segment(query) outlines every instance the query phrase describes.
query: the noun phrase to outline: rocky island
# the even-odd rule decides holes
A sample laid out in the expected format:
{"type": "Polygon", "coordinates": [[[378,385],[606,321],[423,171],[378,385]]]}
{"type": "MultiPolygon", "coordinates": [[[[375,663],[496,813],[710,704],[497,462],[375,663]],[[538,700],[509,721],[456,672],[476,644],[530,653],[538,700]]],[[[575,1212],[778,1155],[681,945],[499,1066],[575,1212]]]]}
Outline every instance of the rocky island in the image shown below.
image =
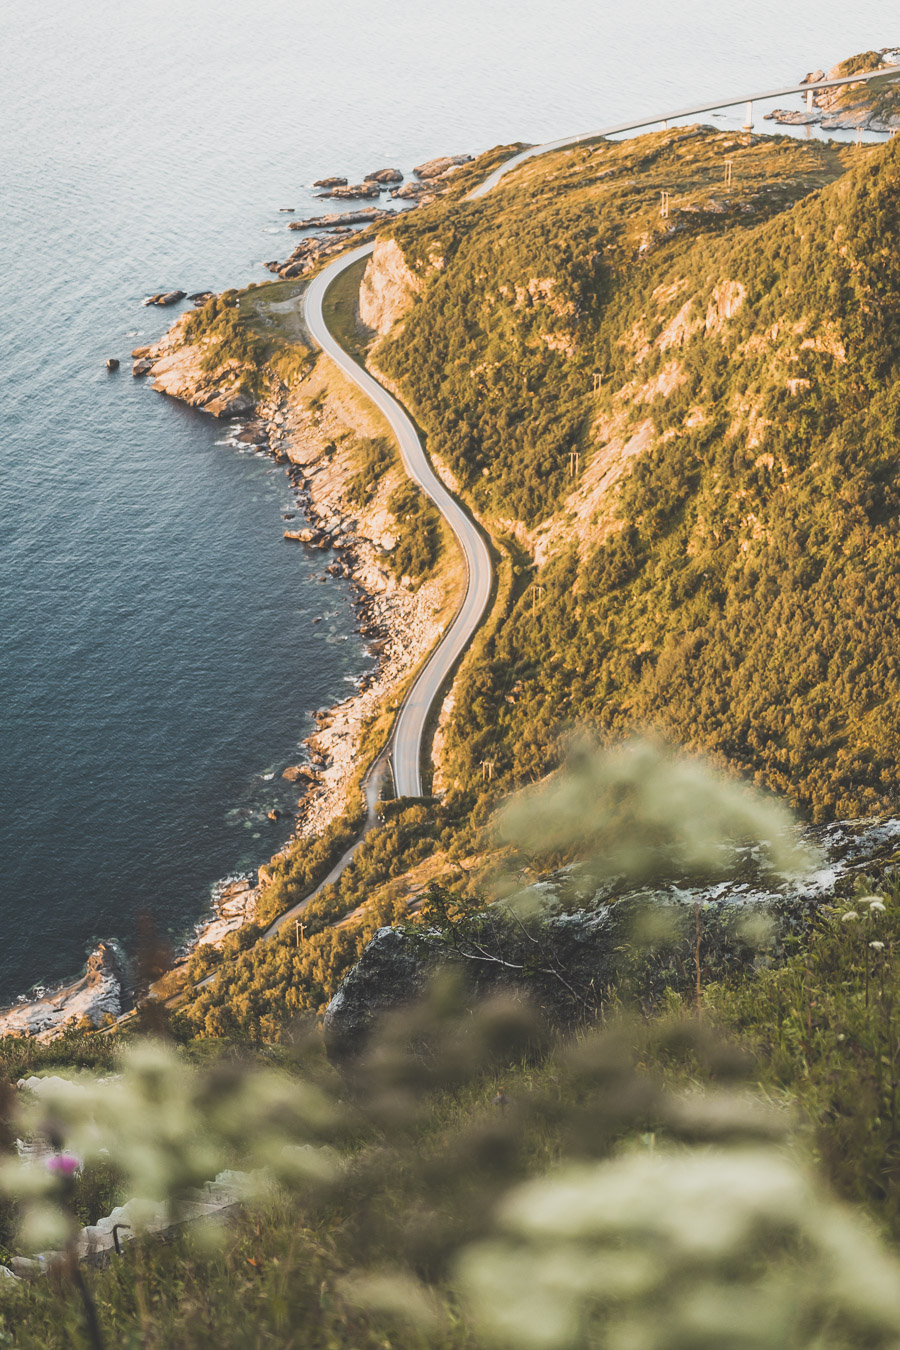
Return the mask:
{"type": "Polygon", "coordinates": [[[813,107],[800,110],[776,110],[765,115],[767,119],[788,125],[818,125],[824,130],[862,130],[885,133],[900,129],[900,82],[889,77],[900,76],[900,48],[884,48],[877,51],[866,52],[840,62],[827,72],[816,70],[808,73],[801,82],[811,84],[821,81],[840,79],[855,73],[883,69],[887,78],[885,82],[863,82],[813,91],[813,107]]]}

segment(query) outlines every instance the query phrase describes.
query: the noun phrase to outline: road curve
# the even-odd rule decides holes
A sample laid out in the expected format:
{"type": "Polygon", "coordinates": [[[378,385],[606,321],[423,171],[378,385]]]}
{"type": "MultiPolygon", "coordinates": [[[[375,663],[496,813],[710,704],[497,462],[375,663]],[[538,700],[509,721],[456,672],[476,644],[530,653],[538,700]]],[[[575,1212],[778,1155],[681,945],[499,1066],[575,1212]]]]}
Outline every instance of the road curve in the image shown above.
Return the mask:
{"type": "MultiPolygon", "coordinates": [[[[321,307],[326,289],[343,270],[372,253],[375,244],[368,244],[338,258],[313,279],[305,295],[305,319],[311,335],[352,381],[366,393],[381,410],[396,433],[407,472],[433,500],[459,538],[468,569],[468,585],[465,600],[450,629],[419,676],[404,703],[394,731],[392,751],[396,794],[421,796],[421,756],[424,731],[434,698],[477,628],[489,599],[492,578],[490,558],[483,538],[432,470],[411,420],[400,404],[338,345],[325,324],[321,307]]],[[[701,113],[792,94],[894,76],[878,71],[707,103],[545,143],[525,150],[505,161],[468,195],[467,200],[482,198],[511,171],[530,158],[596,138],[618,134],[701,113]]],[[[314,891],[273,921],[261,936],[267,939],[298,917],[324,886],[336,880],[376,821],[375,810],[384,758],[382,753],[365,782],[367,817],[363,832],[314,891]]],[[[213,974],[200,983],[211,983],[213,974]]]]}
{"type": "Polygon", "coordinates": [[[314,278],[305,294],[304,317],[311,336],[353,382],[362,389],[383,414],[396,435],[406,472],[434,502],[453,530],[464,556],[468,574],[465,598],[451,625],[420,673],[404,701],[392,735],[392,758],[395,790],[398,796],[422,796],[421,762],[424,734],[429,714],[439,692],[470,641],[485,612],[493,585],[490,555],[484,537],[432,469],[412,421],[401,405],[337,343],[325,324],[322,308],[325,292],[342,271],[371,254],[374,244],[368,244],[338,258],[314,278]]]}
{"type": "MultiPolygon", "coordinates": [[[[381,411],[396,434],[406,472],[432,500],[456,534],[467,565],[468,581],[465,599],[452,624],[405,698],[392,738],[392,759],[397,796],[420,796],[422,792],[421,764],[425,729],[434,700],[477,629],[489,601],[492,579],[490,556],[482,535],[433,471],[411,419],[401,405],[339,345],[325,324],[322,308],[325,291],[343,271],[374,251],[372,242],[341,256],[315,276],[306,293],[304,311],[309,334],[381,411]]],[[[729,99],[708,102],[563,138],[527,149],[505,161],[468,195],[467,201],[484,197],[511,171],[528,159],[588,140],[618,134],[722,108],[875,79],[893,78],[882,70],[808,84],[795,85],[729,99]]]]}
{"type": "MultiPolygon", "coordinates": [[[[315,277],[306,292],[304,314],[311,336],[382,412],[396,434],[405,468],[412,479],[424,490],[453,529],[465,557],[468,573],[466,597],[448,632],[426,664],[404,702],[394,730],[391,750],[397,796],[419,796],[422,792],[421,767],[425,727],[435,699],[474,634],[487,607],[493,580],[488,548],[482,535],[433,471],[412,422],[403,407],[339,345],[325,324],[322,307],[325,291],[344,270],[372,253],[374,245],[370,243],[338,258],[315,277]]],[[[796,85],[696,105],[563,138],[527,149],[504,162],[468,195],[467,201],[484,197],[511,171],[530,158],[596,138],[624,133],[722,108],[875,79],[893,78],[882,70],[808,84],[796,85]]]]}
{"type": "Polygon", "coordinates": [[[566,137],[526,149],[505,161],[480,184],[468,194],[466,200],[474,200],[484,196],[499,183],[504,176],[530,158],[590,140],[620,134],[703,113],[750,103],[761,102],[794,94],[874,80],[892,80],[900,77],[900,68],[893,74],[887,69],[829,80],[791,86],[746,95],[736,98],[708,102],[632,121],[616,124],[594,131],[566,137]]]}

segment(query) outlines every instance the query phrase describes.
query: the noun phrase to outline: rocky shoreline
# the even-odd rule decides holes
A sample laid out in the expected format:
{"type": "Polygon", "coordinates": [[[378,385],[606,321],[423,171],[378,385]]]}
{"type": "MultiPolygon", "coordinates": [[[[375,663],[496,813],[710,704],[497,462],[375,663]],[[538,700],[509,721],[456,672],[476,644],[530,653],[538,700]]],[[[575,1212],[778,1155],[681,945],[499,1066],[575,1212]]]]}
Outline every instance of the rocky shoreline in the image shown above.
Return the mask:
{"type": "MultiPolygon", "coordinates": [[[[883,111],[878,102],[883,96],[870,89],[865,82],[854,85],[815,90],[812,96],[812,106],[802,109],[777,109],[764,115],[766,120],[772,120],[783,125],[818,126],[823,130],[850,130],[889,133],[900,129],[900,105],[896,111],[883,111]]],[[[808,72],[799,83],[810,84],[854,74],[860,65],[847,70],[848,62],[841,62],[826,73],[822,69],[808,72]]],[[[880,65],[868,65],[869,70],[883,67],[886,75],[900,66],[900,48],[885,48],[869,55],[878,57],[880,65]]]]}
{"type": "MultiPolygon", "coordinates": [[[[316,836],[346,811],[349,791],[357,775],[357,752],[367,722],[399,699],[408,680],[443,632],[448,600],[446,582],[436,577],[415,589],[407,578],[396,578],[386,561],[395,543],[387,498],[397,477],[382,485],[362,509],[350,504],[345,492],[355,471],[347,440],[380,434],[351,398],[321,398],[315,372],[298,388],[258,401],[246,394],[240,368],[204,372],[199,349],[184,343],[181,315],[159,341],[132,351],[132,375],[152,378],[155,389],[230,422],[235,446],[250,447],[284,465],[294,492],[294,509],[286,513],[286,540],[322,552],[325,573],[348,582],[357,625],[377,663],[375,670],[361,675],[355,692],[332,707],[312,713],[318,726],[305,742],[306,761],[287,767],[284,775],[300,787],[294,828],[282,854],[299,838],[316,836]]],[[[74,1026],[97,1028],[114,1022],[132,1006],[132,992],[124,963],[109,943],[98,944],[80,979],[26,996],[0,1014],[0,1034],[51,1040],[74,1026]]],[[[418,165],[406,184],[401,169],[381,169],[367,175],[358,189],[339,177],[319,180],[320,196],[374,198],[386,191],[412,208],[426,204],[451,186],[452,175],[472,157],[452,154],[418,165]]],[[[285,262],[264,264],[284,280],[306,276],[325,256],[342,250],[355,230],[392,217],[396,212],[373,205],[289,222],[289,229],[307,234],[285,262]]],[[[265,864],[256,874],[225,878],[214,888],[209,916],[200,921],[178,957],[181,962],[200,945],[220,946],[228,936],[254,920],[257,898],[269,875],[265,864]]],[[[210,298],[209,291],[193,295],[172,288],[149,295],[142,303],[166,308],[188,298],[196,306],[210,298]]]]}

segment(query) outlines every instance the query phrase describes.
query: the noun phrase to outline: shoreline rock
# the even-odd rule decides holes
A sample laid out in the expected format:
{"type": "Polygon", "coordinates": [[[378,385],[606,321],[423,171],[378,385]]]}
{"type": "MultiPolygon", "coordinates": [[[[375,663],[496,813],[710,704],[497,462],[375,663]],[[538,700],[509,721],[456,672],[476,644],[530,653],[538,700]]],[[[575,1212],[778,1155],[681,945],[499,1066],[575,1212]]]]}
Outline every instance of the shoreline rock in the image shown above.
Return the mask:
{"type": "Polygon", "coordinates": [[[144,299],[141,303],[145,306],[155,305],[158,306],[169,306],[187,297],[183,290],[174,290],[169,292],[155,294],[144,299]]]}
{"type": "Polygon", "coordinates": [[[414,168],[413,172],[419,179],[428,180],[437,178],[473,160],[471,155],[463,154],[436,157],[414,168]]]}
{"type": "Polygon", "coordinates": [[[29,1001],[25,1000],[0,1012],[0,1036],[29,1036],[43,1042],[55,1039],[71,1025],[86,1022],[95,1029],[121,1016],[128,1001],[128,984],[120,958],[111,944],[100,942],[88,959],[84,974],[78,979],[29,1001]]]}
{"type": "MultiPolygon", "coordinates": [[[[887,133],[900,127],[900,111],[884,119],[879,117],[873,104],[874,94],[865,81],[840,87],[815,90],[813,94],[813,109],[777,109],[765,114],[765,120],[772,120],[783,125],[818,125],[823,130],[865,130],[877,133],[887,133]]],[[[809,71],[800,83],[813,84],[828,79],[836,79],[856,72],[847,70],[847,61],[842,61],[826,73],[821,70],[809,71]]],[[[900,77],[900,48],[883,48],[877,53],[882,62],[876,69],[883,69],[886,75],[895,70],[900,77]]]]}
{"type": "Polygon", "coordinates": [[[357,199],[370,199],[379,197],[382,190],[378,183],[373,182],[354,185],[344,185],[332,188],[317,194],[320,199],[330,198],[350,200],[357,199]]]}
{"type": "Polygon", "coordinates": [[[402,182],[404,175],[401,170],[394,168],[385,168],[365,175],[364,182],[373,182],[381,184],[392,184],[402,182]]]}

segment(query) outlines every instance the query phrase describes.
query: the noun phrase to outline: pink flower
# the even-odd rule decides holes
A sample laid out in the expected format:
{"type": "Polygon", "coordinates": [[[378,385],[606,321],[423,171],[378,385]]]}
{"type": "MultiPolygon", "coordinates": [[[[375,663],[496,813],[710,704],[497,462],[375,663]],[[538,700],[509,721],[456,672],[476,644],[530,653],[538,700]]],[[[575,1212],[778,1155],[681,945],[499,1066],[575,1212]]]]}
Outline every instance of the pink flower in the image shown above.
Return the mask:
{"type": "Polygon", "coordinates": [[[65,1154],[58,1154],[47,1159],[46,1165],[48,1170],[62,1176],[70,1176],[80,1169],[80,1163],[78,1159],[71,1155],[65,1154]]]}

